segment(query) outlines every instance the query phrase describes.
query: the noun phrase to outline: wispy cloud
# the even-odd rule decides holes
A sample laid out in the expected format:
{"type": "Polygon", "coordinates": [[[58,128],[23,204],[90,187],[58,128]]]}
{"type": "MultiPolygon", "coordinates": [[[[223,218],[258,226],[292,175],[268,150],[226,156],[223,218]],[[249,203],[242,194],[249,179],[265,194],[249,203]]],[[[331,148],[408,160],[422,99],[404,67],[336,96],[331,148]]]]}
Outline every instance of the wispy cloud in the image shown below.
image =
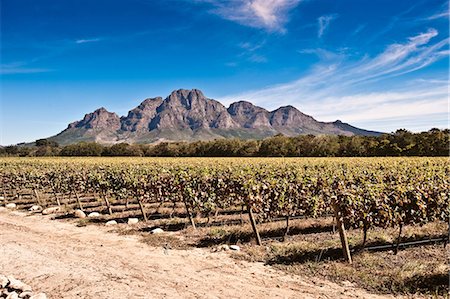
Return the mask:
{"type": "Polygon", "coordinates": [[[351,35],[353,35],[353,36],[358,34],[362,31],[367,27],[367,24],[363,24],[359,25],[355,30],[354,29],[351,35]]]}
{"type": "Polygon", "coordinates": [[[259,49],[264,46],[265,42],[265,40],[262,40],[264,41],[255,44],[255,43],[248,42],[240,43],[239,46],[240,48],[244,49],[244,50],[249,52],[253,52],[259,49]]]}
{"type": "Polygon", "coordinates": [[[443,3],[439,11],[425,18],[424,20],[434,20],[444,18],[449,19],[450,17],[450,2],[448,1],[445,3],[443,3]]]}
{"type": "Polygon", "coordinates": [[[265,45],[266,41],[264,40],[256,43],[252,42],[247,42],[241,43],[237,46],[243,51],[238,55],[238,57],[246,59],[248,61],[256,63],[264,63],[268,61],[267,57],[257,52],[265,45]]]}
{"type": "Polygon", "coordinates": [[[443,11],[445,12],[438,13],[430,16],[425,19],[429,20],[433,20],[443,18],[449,18],[450,16],[450,11],[443,11]]]}
{"type": "Polygon", "coordinates": [[[249,61],[257,63],[264,63],[268,61],[268,60],[265,56],[256,54],[252,54],[248,59],[249,59],[249,61]]]}
{"type": "Polygon", "coordinates": [[[15,74],[24,74],[41,73],[53,71],[51,69],[41,68],[36,68],[27,66],[27,63],[23,62],[13,62],[15,63],[2,64],[0,68],[0,74],[4,75],[15,74]]]}
{"type": "Polygon", "coordinates": [[[92,38],[90,39],[79,39],[74,42],[77,44],[81,44],[88,43],[97,42],[103,40],[100,38],[92,38]]]}
{"type": "Polygon", "coordinates": [[[306,48],[308,49],[304,49],[297,51],[297,52],[301,54],[311,54],[315,55],[321,59],[323,61],[331,61],[336,62],[341,60],[345,58],[344,49],[338,49],[338,51],[331,51],[321,48],[306,48]]]}
{"type": "MultiPolygon", "coordinates": [[[[273,109],[282,105],[294,104],[301,110],[316,117],[321,120],[330,121],[337,119],[359,123],[368,123],[390,118],[392,123],[395,119],[408,118],[447,112],[448,78],[435,78],[433,84],[424,79],[411,80],[409,84],[404,82],[401,87],[388,87],[393,78],[422,69],[438,60],[449,56],[448,44],[449,37],[438,39],[438,32],[435,28],[411,37],[402,43],[395,43],[387,46],[384,51],[373,57],[366,55],[356,60],[350,60],[345,53],[335,53],[322,49],[305,49],[299,53],[315,54],[322,58],[321,62],[316,65],[304,76],[295,81],[234,95],[221,99],[224,103],[229,103],[239,100],[249,100],[268,109],[273,109]]],[[[384,129],[377,126],[371,129],[384,129]]]]}
{"type": "Polygon", "coordinates": [[[284,32],[285,28],[284,27],[288,20],[288,15],[289,11],[297,6],[300,0],[201,0],[198,2],[205,2],[211,4],[213,8],[211,12],[225,19],[247,26],[265,29],[274,32],[284,32]]]}
{"type": "Polygon", "coordinates": [[[339,16],[336,14],[332,14],[330,15],[325,15],[321,16],[317,19],[318,25],[318,36],[320,39],[328,28],[331,22],[337,18],[339,16]]]}

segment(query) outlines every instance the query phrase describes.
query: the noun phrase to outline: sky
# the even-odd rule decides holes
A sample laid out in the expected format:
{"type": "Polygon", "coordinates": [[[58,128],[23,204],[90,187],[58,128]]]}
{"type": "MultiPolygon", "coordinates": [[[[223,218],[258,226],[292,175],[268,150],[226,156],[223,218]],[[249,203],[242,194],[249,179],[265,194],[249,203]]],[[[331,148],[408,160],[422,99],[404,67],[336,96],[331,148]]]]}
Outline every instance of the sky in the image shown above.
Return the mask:
{"type": "Polygon", "coordinates": [[[449,0],[181,0],[39,0],[0,0],[1,25],[0,80],[0,145],[32,141],[57,134],[71,123],[100,107],[124,115],[146,98],[167,95],[174,89],[201,89],[207,97],[219,100],[226,106],[237,100],[246,100],[269,110],[290,104],[320,121],[340,120],[365,129],[390,132],[403,128],[416,132],[449,127],[449,0]]]}

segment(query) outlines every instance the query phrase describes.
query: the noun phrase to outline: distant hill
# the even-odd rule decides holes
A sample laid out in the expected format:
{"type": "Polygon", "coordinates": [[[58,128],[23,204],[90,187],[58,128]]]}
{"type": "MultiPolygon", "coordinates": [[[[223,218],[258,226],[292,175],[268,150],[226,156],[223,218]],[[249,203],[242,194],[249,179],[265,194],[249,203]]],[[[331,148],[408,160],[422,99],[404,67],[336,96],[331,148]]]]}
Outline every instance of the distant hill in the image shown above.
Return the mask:
{"type": "Polygon", "coordinates": [[[257,139],[275,135],[280,133],[289,136],[296,136],[302,134],[321,135],[319,134],[352,136],[354,135],[377,136],[382,133],[357,128],[340,121],[330,122],[320,122],[291,106],[284,106],[272,111],[256,106],[249,102],[243,101],[235,102],[227,108],[218,101],[205,97],[201,91],[196,89],[190,90],[181,89],[172,92],[169,96],[164,99],[160,97],[146,99],[137,107],[129,111],[127,116],[120,117],[115,113],[108,111],[104,108],[100,108],[91,113],[85,115],[83,119],[69,124],[65,130],[49,139],[64,145],[84,141],[93,141],[104,144],[109,144],[121,142],[136,143],[155,143],[163,141],[184,141],[207,140],[219,138],[230,138],[257,139]]]}

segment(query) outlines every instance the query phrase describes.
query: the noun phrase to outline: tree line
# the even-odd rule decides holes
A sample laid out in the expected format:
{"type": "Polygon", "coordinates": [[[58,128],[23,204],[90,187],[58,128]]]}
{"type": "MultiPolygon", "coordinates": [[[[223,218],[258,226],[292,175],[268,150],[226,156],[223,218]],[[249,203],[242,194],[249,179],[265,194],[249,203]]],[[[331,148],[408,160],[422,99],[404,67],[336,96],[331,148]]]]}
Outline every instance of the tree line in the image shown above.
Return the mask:
{"type": "Polygon", "coordinates": [[[402,129],[390,134],[383,134],[377,137],[369,136],[362,136],[300,135],[296,137],[287,137],[280,134],[261,140],[219,139],[208,141],[184,142],[163,142],[155,145],[122,143],[111,145],[103,145],[92,142],[81,142],[74,144],[62,146],[51,140],[45,139],[36,140],[33,146],[17,145],[4,147],[0,147],[0,156],[138,156],[161,157],[360,157],[383,156],[449,156],[450,130],[432,129],[426,132],[414,133],[402,129]]]}

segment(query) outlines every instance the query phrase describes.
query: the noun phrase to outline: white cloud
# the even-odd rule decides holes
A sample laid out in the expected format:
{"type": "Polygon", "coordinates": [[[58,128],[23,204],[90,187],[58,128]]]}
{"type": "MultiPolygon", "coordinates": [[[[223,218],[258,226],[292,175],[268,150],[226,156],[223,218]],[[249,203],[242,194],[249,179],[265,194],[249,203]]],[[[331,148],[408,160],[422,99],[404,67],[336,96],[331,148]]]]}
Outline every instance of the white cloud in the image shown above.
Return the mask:
{"type": "Polygon", "coordinates": [[[266,63],[268,61],[266,57],[262,55],[254,54],[253,54],[249,56],[248,60],[252,62],[259,63],[266,63]]]}
{"type": "Polygon", "coordinates": [[[429,20],[433,20],[441,18],[447,18],[447,20],[450,16],[450,12],[448,11],[443,11],[445,12],[438,13],[431,16],[425,19],[429,20]]]}
{"type": "Polygon", "coordinates": [[[342,53],[332,54],[332,52],[321,49],[307,49],[299,52],[316,54],[323,59],[317,64],[304,76],[294,81],[226,97],[220,100],[225,103],[229,103],[240,100],[247,100],[266,108],[273,109],[283,105],[294,105],[302,111],[324,121],[331,121],[339,119],[357,124],[371,124],[375,126],[369,129],[384,130],[383,126],[387,126],[387,120],[394,127],[401,127],[402,123],[395,123],[401,119],[408,119],[421,118],[424,126],[432,127],[434,118],[425,116],[439,114],[442,120],[445,116],[440,115],[448,112],[448,77],[428,79],[414,78],[409,81],[403,79],[401,85],[395,84],[392,80],[396,77],[422,69],[438,60],[449,56],[448,45],[449,41],[448,37],[435,41],[439,33],[434,28],[407,39],[404,43],[397,43],[387,46],[384,51],[373,57],[367,55],[357,60],[351,60],[342,53]]]}
{"type": "Polygon", "coordinates": [[[86,43],[97,42],[101,40],[100,38],[93,38],[91,39],[79,39],[74,42],[77,44],[82,44],[86,43]]]}
{"type": "Polygon", "coordinates": [[[332,21],[337,18],[338,15],[337,14],[333,14],[331,15],[325,15],[321,16],[317,19],[318,23],[318,37],[321,38],[329,26],[331,22],[332,21]]]}
{"type": "Polygon", "coordinates": [[[0,74],[2,75],[17,74],[28,74],[37,73],[50,72],[51,70],[49,69],[28,67],[26,62],[15,62],[14,63],[2,64],[0,68],[0,74]]]}
{"type": "Polygon", "coordinates": [[[284,26],[288,20],[288,15],[289,11],[297,6],[300,0],[200,0],[200,2],[205,2],[210,3],[214,7],[211,12],[225,19],[247,26],[258,28],[262,28],[271,31],[284,32],[285,30],[284,26]]]}

